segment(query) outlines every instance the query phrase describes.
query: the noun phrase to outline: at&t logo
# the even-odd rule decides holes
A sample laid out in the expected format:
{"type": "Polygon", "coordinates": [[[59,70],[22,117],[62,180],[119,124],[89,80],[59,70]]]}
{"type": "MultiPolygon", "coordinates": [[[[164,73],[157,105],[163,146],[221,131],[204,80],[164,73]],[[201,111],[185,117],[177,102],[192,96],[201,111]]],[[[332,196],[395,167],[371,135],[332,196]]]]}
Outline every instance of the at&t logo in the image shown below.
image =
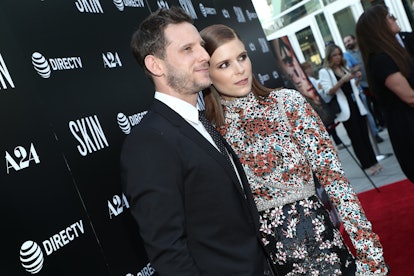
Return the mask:
{"type": "Polygon", "coordinates": [[[37,243],[30,240],[24,242],[21,247],[20,250],[20,260],[23,267],[26,271],[32,274],[36,274],[37,273],[42,269],[44,260],[43,254],[40,247],[37,243]]]}
{"type": "Polygon", "coordinates": [[[55,71],[58,70],[70,70],[82,68],[82,61],[80,57],[75,57],[53,58],[49,58],[49,64],[46,59],[42,54],[38,52],[34,52],[32,55],[32,63],[35,69],[39,75],[43,78],[49,78],[51,74],[51,70],[55,71]]]}
{"type": "Polygon", "coordinates": [[[0,55],[0,90],[3,89],[7,89],[7,85],[5,81],[6,80],[11,88],[15,88],[13,81],[9,73],[5,63],[1,54],[0,55]]]}
{"type": "Polygon", "coordinates": [[[113,0],[113,2],[119,11],[123,11],[125,7],[138,7],[140,8],[145,7],[144,0],[113,0]]]}
{"type": "Polygon", "coordinates": [[[13,151],[13,156],[6,151],[5,153],[6,165],[7,175],[8,173],[9,175],[10,169],[14,169],[16,171],[29,167],[31,161],[35,162],[33,163],[39,164],[40,160],[38,155],[33,144],[31,142],[30,147],[28,152],[24,147],[20,146],[17,146],[13,151]]]}
{"type": "Polygon", "coordinates": [[[142,112],[137,114],[133,114],[133,115],[127,117],[124,113],[118,113],[117,116],[117,121],[120,128],[125,134],[129,134],[131,130],[132,126],[134,126],[138,124],[140,122],[147,112],[148,111],[144,111],[142,112]]]}
{"type": "Polygon", "coordinates": [[[32,55],[32,63],[34,67],[34,68],[41,77],[45,78],[49,78],[51,74],[51,70],[49,65],[47,62],[46,58],[41,54],[37,52],[34,52],[32,55]]]}
{"type": "Polygon", "coordinates": [[[41,250],[41,246],[35,242],[31,240],[26,241],[21,245],[20,250],[20,258],[21,264],[26,271],[32,274],[36,274],[42,270],[45,259],[44,258],[44,253],[48,256],[55,252],[59,250],[63,247],[72,242],[82,234],[86,233],[85,232],[82,219],[60,231],[42,242],[43,248],[44,251],[41,250]]]}

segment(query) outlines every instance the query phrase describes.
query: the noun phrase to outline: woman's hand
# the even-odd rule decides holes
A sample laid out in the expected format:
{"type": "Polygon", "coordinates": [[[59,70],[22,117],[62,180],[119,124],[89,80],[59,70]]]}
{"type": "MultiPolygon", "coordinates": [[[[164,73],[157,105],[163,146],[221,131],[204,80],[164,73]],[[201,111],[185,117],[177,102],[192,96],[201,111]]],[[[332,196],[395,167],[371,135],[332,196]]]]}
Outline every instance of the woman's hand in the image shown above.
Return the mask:
{"type": "Polygon", "coordinates": [[[341,84],[348,82],[352,79],[356,77],[355,75],[358,73],[350,73],[348,72],[339,80],[343,83],[341,84]]]}

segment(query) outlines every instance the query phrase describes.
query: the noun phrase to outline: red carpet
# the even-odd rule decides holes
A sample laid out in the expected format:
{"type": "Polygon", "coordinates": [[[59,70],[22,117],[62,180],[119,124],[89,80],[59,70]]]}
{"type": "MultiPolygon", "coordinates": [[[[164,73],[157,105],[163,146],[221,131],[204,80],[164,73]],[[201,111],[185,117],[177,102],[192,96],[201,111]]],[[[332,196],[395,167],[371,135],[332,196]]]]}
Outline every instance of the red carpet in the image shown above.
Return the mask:
{"type": "MultiPolygon", "coordinates": [[[[374,230],[379,236],[384,249],[384,255],[386,263],[390,266],[391,270],[390,276],[403,276],[414,275],[414,185],[408,180],[404,180],[378,188],[380,192],[376,191],[375,189],[358,194],[359,198],[368,218],[371,222],[374,230]]],[[[350,248],[353,250],[349,237],[345,234],[345,239],[350,248]]]]}

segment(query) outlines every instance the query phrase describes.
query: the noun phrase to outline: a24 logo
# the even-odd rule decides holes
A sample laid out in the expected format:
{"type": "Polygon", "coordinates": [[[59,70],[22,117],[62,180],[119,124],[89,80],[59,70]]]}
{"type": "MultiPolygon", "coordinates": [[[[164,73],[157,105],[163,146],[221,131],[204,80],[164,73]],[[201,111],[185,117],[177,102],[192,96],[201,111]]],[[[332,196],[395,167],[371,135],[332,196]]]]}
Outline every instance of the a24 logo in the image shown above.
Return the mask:
{"type": "Polygon", "coordinates": [[[112,219],[113,216],[117,216],[122,213],[123,213],[124,209],[124,207],[127,209],[131,208],[130,207],[126,197],[123,193],[121,196],[117,195],[114,195],[112,199],[112,201],[108,200],[108,206],[110,219],[112,219]]]}
{"type": "Polygon", "coordinates": [[[16,171],[29,167],[31,161],[37,164],[41,163],[40,162],[40,159],[33,144],[31,142],[30,147],[28,152],[23,146],[17,146],[13,151],[13,157],[10,153],[6,151],[5,153],[6,165],[7,174],[11,173],[10,172],[10,169],[14,169],[16,171]]]}

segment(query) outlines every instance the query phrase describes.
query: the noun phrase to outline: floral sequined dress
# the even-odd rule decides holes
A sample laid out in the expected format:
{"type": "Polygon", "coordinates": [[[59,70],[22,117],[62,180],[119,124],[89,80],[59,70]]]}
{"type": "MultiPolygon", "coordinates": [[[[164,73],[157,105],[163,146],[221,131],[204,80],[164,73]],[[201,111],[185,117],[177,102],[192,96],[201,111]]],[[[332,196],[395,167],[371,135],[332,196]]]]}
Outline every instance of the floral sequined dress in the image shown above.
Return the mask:
{"type": "Polygon", "coordinates": [[[340,218],[356,249],[356,262],[357,272],[366,275],[385,275],[387,270],[384,263],[382,248],[377,235],[372,232],[371,224],[367,219],[357,197],[343,171],[334,147],[321,121],[307,101],[296,90],[283,89],[273,91],[267,98],[257,99],[251,92],[245,97],[229,101],[222,100],[225,116],[225,124],[219,130],[236,152],[246,172],[260,215],[263,241],[276,268],[283,275],[346,275],[346,271],[352,266],[352,258],[339,233],[329,220],[329,215],[315,195],[314,174],[326,191],[337,210],[340,218]]]}

